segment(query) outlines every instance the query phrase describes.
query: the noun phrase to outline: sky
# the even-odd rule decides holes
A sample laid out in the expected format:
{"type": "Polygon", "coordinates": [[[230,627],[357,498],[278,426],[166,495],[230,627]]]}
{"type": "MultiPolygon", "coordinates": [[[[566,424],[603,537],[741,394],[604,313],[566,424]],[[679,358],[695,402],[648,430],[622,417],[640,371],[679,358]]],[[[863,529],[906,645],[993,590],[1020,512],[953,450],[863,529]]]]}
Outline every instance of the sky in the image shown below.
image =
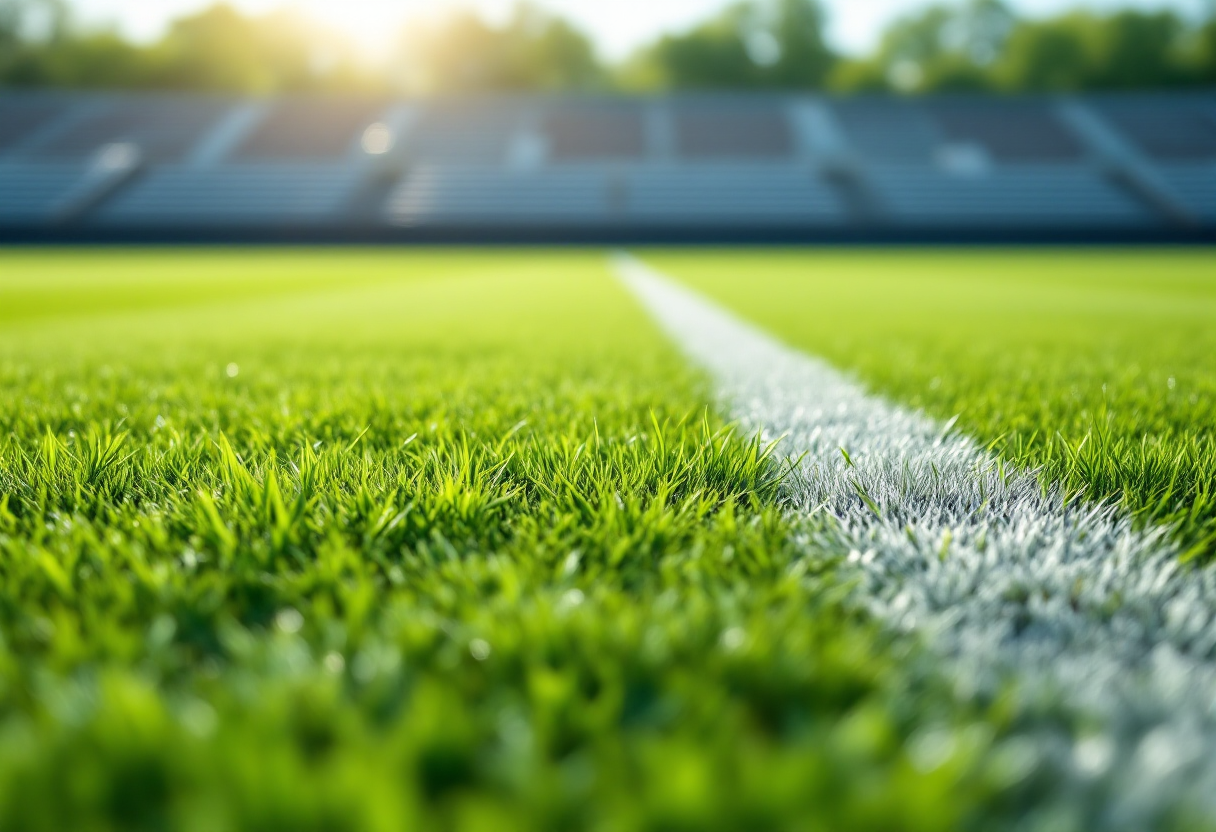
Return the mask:
{"type": "MultiPolygon", "coordinates": [[[[725,4],[722,0],[541,0],[539,4],[568,17],[596,39],[602,54],[609,58],[619,58],[663,31],[677,30],[703,18],[725,4]]],[[[262,11],[285,6],[300,6],[320,19],[351,34],[372,49],[385,46],[398,31],[401,19],[415,12],[440,11],[455,6],[475,6],[488,16],[502,18],[515,0],[227,0],[234,5],[250,11],[262,11]]],[[[837,47],[852,53],[864,52],[875,43],[883,27],[892,18],[926,5],[925,0],[824,0],[830,16],[830,37],[837,47]]],[[[73,4],[87,21],[113,23],[127,34],[142,39],[155,38],[170,19],[211,4],[216,0],[74,0],[73,4]]],[[[1174,8],[1189,15],[1211,5],[1212,0],[1081,0],[1012,0],[1012,4],[1028,15],[1046,14],[1081,4],[1100,9],[1125,5],[1174,8]]]]}

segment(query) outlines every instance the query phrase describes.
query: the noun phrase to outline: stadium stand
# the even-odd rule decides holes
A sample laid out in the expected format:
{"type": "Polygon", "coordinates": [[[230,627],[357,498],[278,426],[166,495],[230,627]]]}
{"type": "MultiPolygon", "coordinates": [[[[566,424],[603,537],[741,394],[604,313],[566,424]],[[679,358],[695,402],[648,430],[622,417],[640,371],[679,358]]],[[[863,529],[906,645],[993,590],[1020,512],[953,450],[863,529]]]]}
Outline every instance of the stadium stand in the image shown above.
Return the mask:
{"type": "Polygon", "coordinates": [[[0,91],[0,234],[5,239],[124,239],[381,237],[385,239],[677,238],[702,240],[987,238],[1212,239],[1216,236],[1216,96],[1211,93],[1008,99],[974,97],[830,99],[803,95],[703,95],[640,99],[513,96],[408,102],[326,97],[244,100],[192,95],[41,94],[0,91]]]}
{"type": "Polygon", "coordinates": [[[591,160],[642,160],[647,153],[646,114],[640,102],[579,102],[570,104],[560,104],[551,108],[544,118],[543,131],[548,141],[549,158],[555,163],[575,162],[591,160]]]}
{"type": "Polygon", "coordinates": [[[21,228],[58,224],[63,218],[63,206],[69,204],[72,193],[86,177],[88,166],[79,164],[53,164],[5,161],[0,161],[0,223],[21,228]]]}
{"type": "Polygon", "coordinates": [[[629,180],[629,211],[638,221],[648,224],[692,227],[727,228],[734,226],[789,228],[844,225],[848,219],[844,201],[827,181],[810,168],[787,163],[733,162],[714,164],[667,164],[636,172],[629,180]]]}
{"type": "Polygon", "coordinates": [[[1163,162],[1216,161],[1216,101],[1198,99],[1185,102],[1168,102],[1138,97],[1129,99],[1103,101],[1098,107],[1100,112],[1146,154],[1163,162]]]}
{"type": "Polygon", "coordinates": [[[940,141],[928,116],[920,107],[902,100],[854,99],[834,103],[832,114],[838,123],[850,150],[871,164],[892,164],[927,165],[932,162],[935,149],[940,141]]]}
{"type": "Polygon", "coordinates": [[[863,156],[864,181],[879,206],[877,221],[892,226],[965,229],[1014,228],[1029,230],[1148,228],[1159,222],[1150,209],[1110,176],[1099,158],[1091,154],[1051,101],[952,100],[891,103],[847,102],[838,107],[849,139],[863,156]]]}
{"type": "Polygon", "coordinates": [[[485,228],[497,225],[519,226],[539,223],[564,226],[612,222],[613,206],[609,197],[610,175],[597,167],[567,165],[560,168],[523,171],[490,167],[425,166],[409,177],[390,202],[389,212],[403,226],[438,226],[450,225],[485,228]]]}
{"type": "Polygon", "coordinates": [[[234,162],[269,162],[332,161],[340,159],[350,151],[354,138],[361,135],[369,125],[376,122],[387,107],[387,102],[340,99],[297,99],[281,102],[272,107],[231,155],[234,162]]]}
{"type": "Polygon", "coordinates": [[[423,165],[445,164],[481,166],[506,164],[512,140],[525,128],[525,122],[532,114],[527,106],[491,100],[436,103],[426,107],[404,139],[404,154],[408,164],[423,165]]]}
{"type": "Polygon", "coordinates": [[[677,105],[674,110],[676,144],[678,155],[685,159],[775,159],[788,158],[794,154],[794,139],[789,116],[778,103],[749,104],[742,102],[715,102],[710,101],[677,105]]]}
{"type": "Polygon", "coordinates": [[[138,147],[141,158],[147,163],[171,163],[179,160],[196,144],[199,134],[206,130],[231,107],[231,102],[204,98],[185,100],[181,98],[157,96],[146,99],[123,97],[90,108],[67,129],[60,131],[27,150],[30,158],[42,160],[89,159],[106,146],[124,144],[138,147]]]}
{"type": "Polygon", "coordinates": [[[1104,101],[1098,109],[1114,128],[1121,132],[1150,165],[1157,170],[1162,181],[1197,224],[1216,224],[1216,97],[1177,103],[1164,103],[1148,97],[1104,101]]]}
{"type": "Polygon", "coordinates": [[[397,117],[386,102],[327,98],[286,100],[250,110],[229,107],[228,118],[213,120],[212,135],[195,140],[193,155],[175,157],[169,164],[153,165],[141,178],[99,210],[93,224],[111,228],[288,229],[348,225],[347,211],[365,179],[371,160],[362,143],[368,131],[397,117]]]}
{"type": "Polygon", "coordinates": [[[950,172],[893,168],[876,171],[871,180],[893,223],[962,228],[1010,226],[1045,230],[1065,225],[1075,227],[1116,226],[1125,227],[1155,223],[1151,214],[1098,172],[1081,168],[1021,165],[1012,170],[1002,169],[950,172]]]}
{"type": "Polygon", "coordinates": [[[188,223],[227,227],[246,225],[290,227],[294,225],[311,225],[338,221],[343,207],[357,183],[354,175],[342,165],[316,165],[277,163],[228,165],[213,170],[203,167],[173,166],[156,172],[118,196],[100,212],[99,222],[112,226],[173,227],[188,223]]]}
{"type": "Polygon", "coordinates": [[[926,108],[938,126],[946,143],[972,144],[978,146],[998,164],[1036,163],[1077,163],[1084,155],[1084,149],[1078,138],[1071,134],[1049,104],[1038,102],[971,101],[959,102],[930,103],[926,108]]]}
{"type": "Polygon", "coordinates": [[[0,96],[0,154],[19,148],[23,141],[56,119],[71,105],[70,101],[38,98],[33,99],[24,97],[8,98],[0,96]]]}

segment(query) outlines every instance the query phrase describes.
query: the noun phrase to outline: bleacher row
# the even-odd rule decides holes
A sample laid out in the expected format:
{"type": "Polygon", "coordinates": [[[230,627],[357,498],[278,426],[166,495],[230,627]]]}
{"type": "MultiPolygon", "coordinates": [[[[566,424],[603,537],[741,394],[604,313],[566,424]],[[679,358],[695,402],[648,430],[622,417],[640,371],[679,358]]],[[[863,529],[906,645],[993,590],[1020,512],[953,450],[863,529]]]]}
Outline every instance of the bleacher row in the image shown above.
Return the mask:
{"type": "Polygon", "coordinates": [[[812,234],[839,231],[975,232],[1206,233],[1216,228],[1216,94],[1033,99],[832,99],[810,96],[695,96],[658,99],[578,99],[518,97],[410,102],[309,97],[257,100],[175,95],[0,93],[0,228],[11,238],[48,231],[126,234],[265,233],[351,230],[512,234],[514,230],[560,234],[668,229],[722,236],[749,230],[812,234]]]}

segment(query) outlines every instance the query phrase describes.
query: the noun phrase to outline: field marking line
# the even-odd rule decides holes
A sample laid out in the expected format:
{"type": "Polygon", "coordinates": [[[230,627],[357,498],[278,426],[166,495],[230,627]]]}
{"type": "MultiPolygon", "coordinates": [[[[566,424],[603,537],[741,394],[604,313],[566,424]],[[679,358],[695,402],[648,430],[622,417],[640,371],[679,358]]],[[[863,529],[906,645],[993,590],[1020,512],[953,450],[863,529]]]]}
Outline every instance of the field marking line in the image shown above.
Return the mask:
{"type": "Polygon", "coordinates": [[[962,697],[984,700],[1016,685],[1017,697],[1038,713],[1031,750],[1101,798],[1088,828],[1129,830],[1155,827],[1180,805],[1216,811],[1216,571],[1186,569],[1178,562],[1178,549],[1161,530],[1140,532],[1117,509],[1066,499],[1059,487],[1043,486],[1035,472],[1011,469],[952,427],[874,396],[825,361],[800,353],[626,253],[613,255],[613,271],[675,343],[712,378],[725,409],[745,430],[781,439],[780,451],[795,459],[805,454],[786,494],[800,513],[828,512],[834,519],[807,544],[840,555],[843,567],[858,583],[856,598],[875,618],[898,630],[916,632],[940,658],[962,697]]]}

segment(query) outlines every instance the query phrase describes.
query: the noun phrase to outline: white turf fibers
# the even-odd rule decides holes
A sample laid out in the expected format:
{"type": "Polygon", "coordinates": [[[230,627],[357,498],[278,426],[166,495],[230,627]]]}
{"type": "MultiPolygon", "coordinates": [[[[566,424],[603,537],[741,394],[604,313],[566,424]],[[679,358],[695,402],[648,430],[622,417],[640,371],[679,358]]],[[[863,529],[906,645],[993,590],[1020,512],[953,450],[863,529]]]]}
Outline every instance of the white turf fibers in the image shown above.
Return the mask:
{"type": "Polygon", "coordinates": [[[693,362],[708,372],[730,414],[743,429],[782,439],[781,452],[801,461],[786,494],[799,513],[831,518],[811,526],[807,544],[820,553],[836,553],[858,585],[856,601],[890,628],[915,633],[937,657],[963,700],[984,702],[1000,694],[1017,702],[1017,756],[1037,798],[1017,827],[1131,830],[1190,827],[1190,820],[1216,817],[1216,572],[1180,567],[1177,548],[1159,532],[1138,532],[1116,509],[1066,500],[1058,488],[1043,487],[1034,471],[1010,470],[971,440],[928,418],[877,398],[825,363],[794,350],[623,253],[613,259],[617,275],[693,362]]]}

